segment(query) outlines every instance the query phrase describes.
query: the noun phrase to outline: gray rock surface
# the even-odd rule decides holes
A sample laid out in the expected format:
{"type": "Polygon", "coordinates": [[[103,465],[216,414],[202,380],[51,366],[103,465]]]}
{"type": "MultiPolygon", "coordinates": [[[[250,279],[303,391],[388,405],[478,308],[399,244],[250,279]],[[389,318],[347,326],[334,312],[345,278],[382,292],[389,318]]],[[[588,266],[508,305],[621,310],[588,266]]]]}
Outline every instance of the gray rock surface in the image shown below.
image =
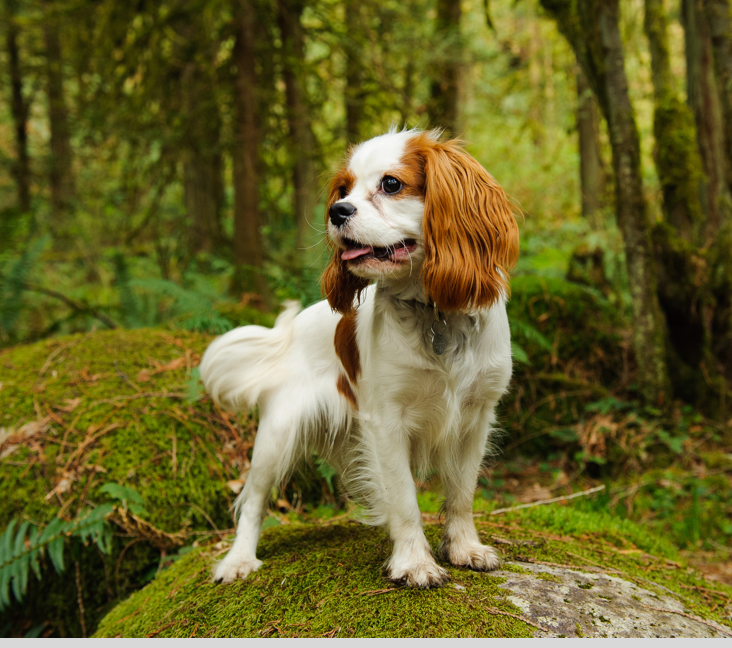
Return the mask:
{"type": "Polygon", "coordinates": [[[538,564],[515,563],[522,573],[504,570],[491,573],[507,579],[501,586],[509,591],[508,599],[522,610],[520,615],[548,631],[537,630],[536,637],[646,637],[661,638],[684,637],[689,638],[732,637],[732,631],[697,617],[678,600],[652,585],[646,588],[634,582],[617,576],[538,564]]]}

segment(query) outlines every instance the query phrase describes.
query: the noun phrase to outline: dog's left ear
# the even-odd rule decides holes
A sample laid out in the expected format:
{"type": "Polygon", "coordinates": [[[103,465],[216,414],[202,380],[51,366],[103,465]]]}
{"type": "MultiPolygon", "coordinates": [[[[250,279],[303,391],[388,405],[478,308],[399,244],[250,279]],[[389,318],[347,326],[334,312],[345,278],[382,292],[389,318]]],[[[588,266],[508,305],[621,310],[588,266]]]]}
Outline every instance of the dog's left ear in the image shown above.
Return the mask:
{"type": "MultiPolygon", "coordinates": [[[[368,286],[369,282],[349,272],[346,263],[341,257],[341,250],[331,244],[332,257],[321,278],[321,289],[332,309],[344,315],[350,315],[354,310],[354,303],[360,299],[361,292],[368,286]]],[[[330,208],[340,197],[340,192],[342,187],[348,190],[353,181],[349,174],[348,170],[344,167],[336,174],[331,182],[325,213],[325,222],[327,230],[330,208]]]]}
{"type": "Polygon", "coordinates": [[[425,184],[425,208],[423,224],[423,239],[426,256],[422,272],[423,283],[428,296],[441,310],[454,311],[486,307],[509,294],[509,272],[517,263],[519,253],[518,228],[512,208],[504,191],[487,171],[455,141],[440,142],[425,140],[420,148],[424,162],[425,184]]]}

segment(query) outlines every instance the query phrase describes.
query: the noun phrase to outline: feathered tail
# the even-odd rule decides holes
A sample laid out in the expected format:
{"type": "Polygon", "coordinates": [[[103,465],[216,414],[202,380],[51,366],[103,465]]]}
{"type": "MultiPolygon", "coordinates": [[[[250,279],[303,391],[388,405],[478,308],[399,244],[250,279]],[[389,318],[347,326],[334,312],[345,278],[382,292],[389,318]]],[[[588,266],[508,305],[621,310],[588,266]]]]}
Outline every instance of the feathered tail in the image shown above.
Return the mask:
{"type": "Polygon", "coordinates": [[[276,320],[275,327],[271,329],[253,325],[236,328],[213,341],[204,354],[200,366],[200,374],[206,390],[222,408],[230,410],[247,410],[255,405],[261,393],[281,384],[286,370],[285,359],[292,342],[294,333],[294,319],[302,307],[296,302],[287,302],[284,310],[276,320]]]}

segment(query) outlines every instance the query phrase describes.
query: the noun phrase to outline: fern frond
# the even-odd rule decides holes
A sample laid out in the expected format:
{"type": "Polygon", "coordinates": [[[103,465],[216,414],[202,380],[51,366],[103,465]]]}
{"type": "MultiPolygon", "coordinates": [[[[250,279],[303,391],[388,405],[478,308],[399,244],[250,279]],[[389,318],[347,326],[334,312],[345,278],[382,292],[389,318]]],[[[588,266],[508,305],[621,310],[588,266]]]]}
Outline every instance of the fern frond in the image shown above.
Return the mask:
{"type": "Polygon", "coordinates": [[[113,504],[103,504],[69,521],[56,518],[40,533],[38,527],[27,521],[23,521],[17,529],[17,520],[12,520],[0,539],[0,610],[7,608],[11,604],[10,589],[19,603],[27,591],[29,577],[31,568],[40,581],[41,575],[39,559],[45,551],[58,574],[64,572],[64,548],[67,537],[77,537],[84,543],[93,542],[105,553],[109,553],[111,546],[111,530],[106,520],[114,511],[113,504]]]}
{"type": "Polygon", "coordinates": [[[7,270],[3,269],[0,286],[0,328],[8,334],[12,332],[22,309],[22,300],[24,288],[47,241],[48,237],[43,237],[32,244],[11,264],[7,270]]]}
{"type": "Polygon", "coordinates": [[[528,355],[524,349],[512,340],[511,344],[512,354],[513,359],[517,361],[527,365],[531,365],[528,355]]]}
{"type": "Polygon", "coordinates": [[[509,322],[512,334],[520,334],[528,341],[533,343],[550,353],[554,354],[554,349],[551,343],[543,334],[530,324],[519,319],[511,318],[509,322]]]}

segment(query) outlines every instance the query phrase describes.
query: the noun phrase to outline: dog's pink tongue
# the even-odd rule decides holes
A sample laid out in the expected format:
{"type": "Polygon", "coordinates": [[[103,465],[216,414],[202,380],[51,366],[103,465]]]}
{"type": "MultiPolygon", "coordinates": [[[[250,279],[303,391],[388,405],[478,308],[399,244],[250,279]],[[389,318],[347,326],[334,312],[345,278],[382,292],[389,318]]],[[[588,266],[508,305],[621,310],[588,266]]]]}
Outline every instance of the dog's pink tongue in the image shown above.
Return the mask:
{"type": "Polygon", "coordinates": [[[368,254],[372,251],[372,248],[367,246],[362,248],[354,248],[345,250],[342,254],[342,260],[349,260],[368,254]]]}

